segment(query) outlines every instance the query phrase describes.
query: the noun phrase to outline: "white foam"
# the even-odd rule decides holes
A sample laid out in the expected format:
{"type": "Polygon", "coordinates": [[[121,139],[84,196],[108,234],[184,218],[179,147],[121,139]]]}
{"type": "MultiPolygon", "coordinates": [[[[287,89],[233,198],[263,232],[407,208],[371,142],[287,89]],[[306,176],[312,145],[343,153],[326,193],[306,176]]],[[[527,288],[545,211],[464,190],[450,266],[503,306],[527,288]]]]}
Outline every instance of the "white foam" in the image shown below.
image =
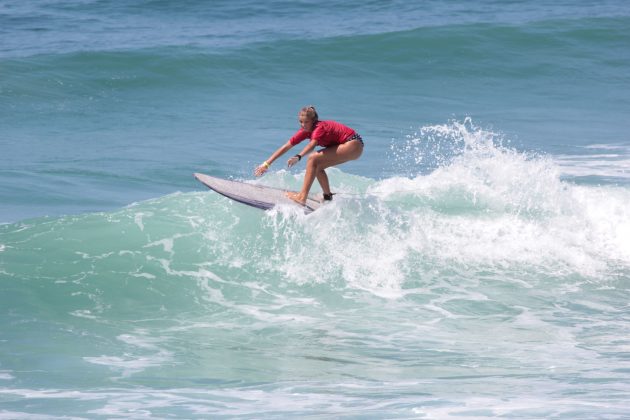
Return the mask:
{"type": "Polygon", "coordinates": [[[606,179],[610,178],[623,180],[630,179],[630,145],[620,144],[595,144],[576,148],[576,153],[568,154],[562,154],[554,156],[554,160],[560,168],[564,175],[579,177],[598,177],[606,179]],[[581,153],[584,149],[588,153],[581,153]]]}
{"type": "Polygon", "coordinates": [[[598,155],[579,156],[567,155],[560,155],[555,157],[555,160],[564,175],[579,177],[595,176],[596,177],[609,178],[630,179],[630,157],[623,157],[619,155],[603,155],[598,155]]]}
{"type": "Polygon", "coordinates": [[[97,319],[97,316],[93,315],[91,311],[89,310],[77,310],[70,312],[70,315],[81,318],[92,319],[97,319]]]}
{"type": "Polygon", "coordinates": [[[582,146],[586,149],[610,150],[615,150],[630,151],[630,146],[625,145],[613,144],[591,144],[593,145],[582,146]]]}
{"type": "MultiPolygon", "coordinates": [[[[153,418],[160,413],[180,417],[203,417],[224,416],[253,417],[280,416],[284,417],[337,416],[342,413],[347,416],[360,416],[368,413],[374,417],[421,417],[430,419],[506,417],[554,417],[570,415],[586,418],[601,416],[618,417],[627,412],[630,406],[623,398],[613,399],[583,394],[589,388],[586,384],[566,385],[557,380],[523,379],[523,375],[499,376],[479,374],[461,378],[427,378],[423,380],[377,381],[365,381],[345,378],[332,384],[315,380],[305,381],[292,380],[261,387],[250,386],[217,388],[213,387],[152,389],[147,387],[88,390],[32,389],[0,389],[0,395],[16,398],[43,400],[50,399],[88,402],[93,408],[86,410],[88,414],[109,417],[153,418]],[[580,398],[572,398],[573,391],[579,391],[580,398]],[[375,395],[383,396],[384,391],[387,398],[374,398],[375,395]],[[484,392],[473,392],[480,388],[484,392]]],[[[3,418],[50,418],[45,416],[20,417],[24,412],[2,410],[0,414],[3,418]]],[[[622,390],[628,388],[621,382],[616,384],[622,390]]]]}
{"type": "Polygon", "coordinates": [[[117,337],[118,340],[124,343],[128,346],[136,347],[139,354],[135,355],[129,352],[125,352],[124,356],[117,356],[105,355],[89,357],[82,357],[86,361],[94,364],[103,365],[121,371],[121,377],[125,378],[153,367],[158,367],[170,362],[173,358],[172,352],[162,349],[157,345],[164,340],[160,337],[149,337],[146,332],[139,330],[134,334],[123,334],[117,337]]]}
{"type": "Polygon", "coordinates": [[[65,420],[84,420],[84,417],[79,417],[64,415],[62,418],[57,415],[52,415],[36,414],[32,413],[15,411],[5,410],[0,410],[0,420],[57,420],[61,418],[65,420]]]}
{"type": "Polygon", "coordinates": [[[174,239],[176,238],[167,238],[152,242],[144,246],[144,248],[159,246],[162,246],[164,251],[171,254],[173,253],[173,249],[174,239]]]}
{"type": "Polygon", "coordinates": [[[133,277],[151,279],[150,280],[156,279],[156,276],[152,274],[143,272],[138,272],[130,274],[133,276],[133,277]]]}
{"type": "MultiPolygon", "coordinates": [[[[404,177],[398,176],[370,183],[362,196],[347,195],[305,218],[271,213],[267,220],[273,233],[275,267],[297,283],[325,281],[340,274],[346,283],[384,297],[396,298],[405,294],[403,285],[415,276],[427,276],[422,263],[432,261],[443,267],[452,265],[503,270],[518,266],[555,276],[572,273],[605,279],[607,273],[620,265],[630,267],[630,190],[613,186],[582,186],[561,180],[562,170],[551,158],[523,153],[497,145],[498,135],[475,127],[468,119],[462,123],[423,127],[418,138],[410,139],[412,147],[431,137],[433,154],[447,149],[447,156],[432,158],[443,163],[430,173],[404,177]]],[[[429,153],[418,145],[418,152],[429,153]]]]}
{"type": "Polygon", "coordinates": [[[149,213],[138,212],[134,214],[134,221],[141,231],[144,231],[144,227],[143,218],[146,216],[151,216],[154,214],[149,212],[149,213]]]}
{"type": "Polygon", "coordinates": [[[14,379],[14,376],[8,371],[0,371],[0,380],[10,380],[14,379]]]}

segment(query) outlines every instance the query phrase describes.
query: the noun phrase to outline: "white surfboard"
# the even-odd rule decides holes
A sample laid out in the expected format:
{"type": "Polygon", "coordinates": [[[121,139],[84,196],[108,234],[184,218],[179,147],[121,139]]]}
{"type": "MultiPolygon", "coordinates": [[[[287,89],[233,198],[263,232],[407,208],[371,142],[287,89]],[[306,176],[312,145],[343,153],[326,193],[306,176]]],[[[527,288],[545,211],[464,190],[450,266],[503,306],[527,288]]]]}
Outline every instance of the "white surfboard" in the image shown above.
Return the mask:
{"type": "Polygon", "coordinates": [[[203,184],[214,191],[224,196],[236,201],[259,209],[268,210],[280,204],[288,204],[303,207],[305,213],[310,213],[320,207],[321,203],[309,197],[303,206],[287,197],[286,194],[287,190],[235,181],[215,177],[195,172],[194,177],[203,184]]]}

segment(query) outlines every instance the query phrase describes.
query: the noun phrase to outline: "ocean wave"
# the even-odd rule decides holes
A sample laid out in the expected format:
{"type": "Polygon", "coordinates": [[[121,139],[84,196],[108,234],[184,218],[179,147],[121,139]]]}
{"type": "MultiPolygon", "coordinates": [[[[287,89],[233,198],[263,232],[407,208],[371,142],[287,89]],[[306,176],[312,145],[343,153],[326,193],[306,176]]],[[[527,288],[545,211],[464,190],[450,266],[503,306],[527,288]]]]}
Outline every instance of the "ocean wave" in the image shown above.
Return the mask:
{"type": "MultiPolygon", "coordinates": [[[[262,41],[271,42],[290,39],[310,40],[331,37],[340,37],[386,33],[436,27],[453,27],[469,25],[516,25],[525,26],[548,22],[555,27],[560,21],[595,19],[626,19],[630,10],[613,1],[600,2],[596,7],[587,4],[574,8],[568,8],[563,5],[546,5],[542,14],[539,6],[517,8],[513,5],[487,1],[482,7],[472,8],[464,2],[454,2],[447,5],[419,5],[398,0],[387,4],[358,2],[328,2],[322,5],[274,1],[266,2],[264,7],[252,0],[214,2],[211,7],[202,2],[190,1],[183,7],[174,7],[167,2],[147,0],[129,5],[106,1],[95,3],[69,2],[49,2],[41,4],[27,4],[10,0],[0,11],[0,25],[5,32],[7,41],[0,51],[0,55],[17,56],[37,54],[47,51],[66,53],[81,51],[152,48],[162,46],[197,46],[214,49],[239,47],[262,41]],[[309,24],[303,24],[307,15],[309,24]]],[[[593,32],[581,29],[579,36],[605,36],[605,32],[593,32]]]]}
{"type": "MultiPolygon", "coordinates": [[[[60,83],[64,82],[63,77],[71,77],[77,87],[84,80],[122,88],[164,83],[191,85],[205,87],[213,81],[237,79],[243,82],[252,77],[259,79],[271,77],[279,71],[285,74],[309,70],[309,61],[297,59],[305,49],[318,58],[318,66],[338,68],[337,76],[344,74],[349,67],[363,74],[396,72],[399,76],[430,75],[427,71],[436,72],[443,76],[463,77],[493,70],[486,65],[488,61],[505,62],[506,57],[512,57],[515,64],[504,69],[496,68],[497,74],[504,77],[519,77],[522,73],[530,77],[551,75],[555,70],[545,57],[570,49],[580,48],[583,52],[619,48],[627,38],[628,17],[612,17],[608,18],[568,19],[517,25],[479,23],[403,29],[370,34],[363,33],[338,35],[330,34],[324,38],[285,38],[274,40],[257,39],[249,44],[218,49],[191,44],[180,45],[120,46],[113,48],[86,48],[75,51],[59,52],[44,52],[28,57],[7,57],[2,60],[6,76],[1,86],[3,93],[11,93],[13,83],[31,80],[45,71],[45,78],[60,83]],[[528,64],[520,59],[520,52],[527,54],[532,61],[528,64]],[[526,66],[519,70],[517,65],[526,66]]],[[[556,62],[554,66],[579,72],[571,63],[556,62]]]]}
{"type": "MultiPolygon", "coordinates": [[[[2,340],[22,356],[19,361],[3,358],[0,395],[15,404],[0,412],[0,417],[33,417],[33,400],[40,401],[47,415],[53,402],[65,414],[168,416],[271,415],[335,414],[372,400],[387,385],[387,403],[368,405],[371,413],[455,416],[492,407],[493,412],[523,414],[523,407],[510,405],[543,381],[559,395],[576,389],[598,402],[599,390],[591,380],[593,368],[605,375],[608,386],[625,393],[623,329],[630,261],[629,189],[611,186],[580,185],[563,180],[553,158],[519,152],[503,144],[500,136],[467,120],[422,127],[417,134],[394,146],[391,154],[407,158],[418,170],[378,180],[330,169],[330,181],[339,196],[309,216],[288,205],[264,213],[208,191],[177,193],[138,203],[116,211],[27,220],[0,226],[0,296],[2,340]],[[417,395],[442,392],[449,388],[439,407],[419,407],[417,395]],[[470,399],[470,388],[481,385],[502,399],[470,399]],[[335,384],[335,398],[329,398],[330,383],[335,384]]],[[[603,407],[594,403],[585,408],[572,399],[547,399],[548,391],[524,404],[538,414],[582,413],[586,418],[603,407]]],[[[298,189],[304,174],[277,169],[254,183],[298,189]]],[[[605,404],[609,413],[623,412],[626,404],[620,400],[605,404]]]]}
{"type": "MultiPolygon", "coordinates": [[[[77,290],[67,313],[94,315],[111,309],[114,301],[120,314],[133,309],[119,299],[118,287],[123,283],[138,288],[138,298],[156,308],[185,298],[201,281],[247,277],[255,272],[278,285],[288,280],[296,285],[330,283],[341,290],[350,287],[395,296],[424,283],[435,272],[455,268],[480,270],[538,272],[538,276],[576,276],[603,280],[612,273],[630,266],[630,224],[626,207],[630,194],[626,188],[611,186],[583,186],[561,180],[559,168],[551,158],[523,153],[501,145],[492,132],[476,127],[468,121],[423,127],[418,136],[395,146],[413,160],[434,159],[436,167],[429,171],[377,180],[348,174],[336,169],[330,171],[331,182],[339,194],[333,203],[307,217],[284,206],[266,213],[235,203],[212,192],[180,193],[142,202],[119,211],[49,219],[36,219],[1,226],[3,272],[27,284],[35,278],[56,279],[77,290]],[[24,273],[25,265],[43,250],[46,259],[24,273]],[[167,291],[186,278],[183,289],[175,294],[167,291]],[[415,156],[408,151],[422,144],[415,156]],[[100,294],[93,293],[94,288],[104,288],[100,294]]],[[[304,174],[291,174],[281,169],[256,182],[297,190],[304,174]]]]}

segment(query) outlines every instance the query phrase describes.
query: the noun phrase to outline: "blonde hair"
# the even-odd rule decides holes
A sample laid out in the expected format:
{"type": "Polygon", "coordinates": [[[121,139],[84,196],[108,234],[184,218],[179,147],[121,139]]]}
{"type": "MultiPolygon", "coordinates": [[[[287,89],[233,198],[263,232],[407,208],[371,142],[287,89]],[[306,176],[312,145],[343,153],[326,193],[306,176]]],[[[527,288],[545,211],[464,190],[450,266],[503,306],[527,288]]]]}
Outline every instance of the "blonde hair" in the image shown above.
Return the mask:
{"type": "Polygon", "coordinates": [[[303,107],[300,111],[299,114],[305,114],[311,121],[316,122],[318,121],[318,114],[314,106],[311,105],[303,107]]]}

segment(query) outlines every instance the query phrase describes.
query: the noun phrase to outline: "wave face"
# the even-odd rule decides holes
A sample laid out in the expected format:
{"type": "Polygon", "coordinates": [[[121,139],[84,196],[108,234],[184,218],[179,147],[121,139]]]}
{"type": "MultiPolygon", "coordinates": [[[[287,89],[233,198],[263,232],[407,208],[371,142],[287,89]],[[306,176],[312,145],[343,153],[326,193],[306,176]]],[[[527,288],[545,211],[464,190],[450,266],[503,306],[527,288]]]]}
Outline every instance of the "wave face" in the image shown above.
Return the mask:
{"type": "MultiPolygon", "coordinates": [[[[0,397],[7,417],[57,413],[89,417],[134,416],[159,417],[352,415],[453,417],[499,415],[586,418],[599,415],[624,416],[628,408],[627,369],[627,297],[630,274],[630,190],[617,186],[578,185],[561,179],[559,167],[549,156],[522,153],[502,144],[498,136],[467,121],[427,126],[390,151],[392,158],[408,169],[411,161],[431,160],[434,170],[377,180],[332,169],[330,176],[339,193],[333,202],[307,217],[289,206],[263,213],[209,192],[176,193],[109,212],[36,219],[0,226],[1,322],[0,397]]],[[[302,175],[279,171],[257,182],[289,188],[299,187],[302,175]]]]}

